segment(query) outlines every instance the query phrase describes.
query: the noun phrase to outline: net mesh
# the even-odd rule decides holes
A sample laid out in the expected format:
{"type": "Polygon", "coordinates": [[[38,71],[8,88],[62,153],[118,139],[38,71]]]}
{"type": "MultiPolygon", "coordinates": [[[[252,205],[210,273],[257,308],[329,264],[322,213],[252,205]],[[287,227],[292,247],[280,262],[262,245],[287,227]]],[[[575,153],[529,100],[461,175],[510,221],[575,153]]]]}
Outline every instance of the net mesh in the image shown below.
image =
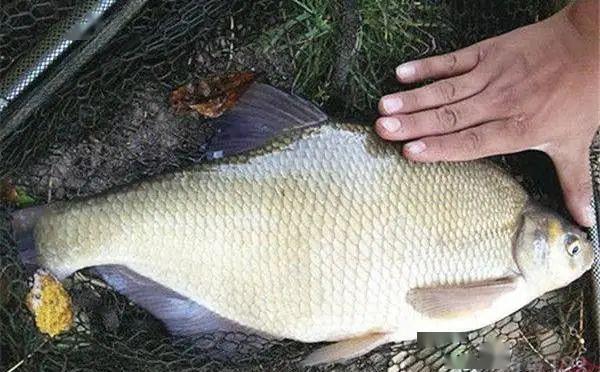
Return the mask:
{"type": "Polygon", "coordinates": [[[26,51],[31,50],[35,45],[47,32],[56,21],[65,18],[75,10],[76,1],[71,0],[66,1],[40,2],[31,1],[11,2],[3,2],[0,11],[0,76],[5,75],[8,71],[26,51]]]}
{"type": "MultiPolygon", "coordinates": [[[[502,2],[474,1],[392,1],[380,0],[332,1],[302,0],[287,2],[261,0],[256,2],[171,0],[148,2],[137,16],[70,81],[38,108],[21,128],[0,144],[0,178],[9,177],[40,203],[96,194],[118,186],[201,161],[200,147],[210,130],[201,120],[174,115],[167,102],[168,93],[177,86],[212,73],[254,69],[272,84],[302,93],[335,115],[368,118],[380,95],[398,89],[389,75],[399,62],[454,49],[551,15],[560,4],[548,1],[511,0],[502,2]]],[[[9,207],[0,210],[0,371],[17,366],[17,370],[56,371],[103,371],[228,370],[233,371],[296,370],[296,362],[317,346],[288,341],[269,341],[252,335],[212,334],[193,339],[170,339],[160,323],[103,284],[89,272],[78,273],[66,283],[77,310],[76,326],[68,333],[50,340],[37,331],[23,300],[28,289],[27,276],[18,260],[8,221],[9,207]],[[224,358],[222,350],[237,350],[224,358]]],[[[320,368],[328,370],[361,371],[426,371],[444,369],[445,356],[476,349],[485,339],[498,338],[507,342],[513,352],[508,370],[548,370],[584,367],[585,361],[599,361],[590,331],[589,279],[587,275],[566,289],[550,293],[495,325],[469,334],[469,343],[437,349],[420,349],[414,342],[383,346],[368,355],[345,364],[320,368]]],[[[28,47],[32,48],[46,30],[76,7],[75,1],[1,1],[0,6],[0,81],[28,47]]],[[[565,212],[551,163],[537,153],[517,157],[501,157],[495,159],[513,172],[537,200],[565,212]]]]}

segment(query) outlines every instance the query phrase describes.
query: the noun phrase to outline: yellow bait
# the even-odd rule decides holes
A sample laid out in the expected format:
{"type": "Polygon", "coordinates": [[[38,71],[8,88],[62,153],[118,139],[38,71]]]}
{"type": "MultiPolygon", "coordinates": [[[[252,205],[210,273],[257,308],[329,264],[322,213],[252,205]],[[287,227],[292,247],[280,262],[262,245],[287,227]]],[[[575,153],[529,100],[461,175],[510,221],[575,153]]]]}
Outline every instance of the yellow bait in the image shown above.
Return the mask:
{"type": "Polygon", "coordinates": [[[72,326],[74,317],[71,299],[69,295],[60,282],[45,270],[38,270],[34,275],[32,288],[28,294],[26,300],[27,306],[34,316],[36,324],[40,332],[47,334],[52,337],[54,337],[69,330],[72,326]]]}

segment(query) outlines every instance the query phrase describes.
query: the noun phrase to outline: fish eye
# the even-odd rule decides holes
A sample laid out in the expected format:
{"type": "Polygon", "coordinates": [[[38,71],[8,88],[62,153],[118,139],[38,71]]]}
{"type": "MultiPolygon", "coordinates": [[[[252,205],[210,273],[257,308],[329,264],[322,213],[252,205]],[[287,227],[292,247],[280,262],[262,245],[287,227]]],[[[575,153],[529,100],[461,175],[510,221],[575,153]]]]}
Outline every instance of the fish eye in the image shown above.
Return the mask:
{"type": "Polygon", "coordinates": [[[574,256],[578,254],[581,250],[581,245],[579,240],[577,237],[570,235],[567,239],[566,244],[566,248],[567,252],[570,256],[574,256]]]}

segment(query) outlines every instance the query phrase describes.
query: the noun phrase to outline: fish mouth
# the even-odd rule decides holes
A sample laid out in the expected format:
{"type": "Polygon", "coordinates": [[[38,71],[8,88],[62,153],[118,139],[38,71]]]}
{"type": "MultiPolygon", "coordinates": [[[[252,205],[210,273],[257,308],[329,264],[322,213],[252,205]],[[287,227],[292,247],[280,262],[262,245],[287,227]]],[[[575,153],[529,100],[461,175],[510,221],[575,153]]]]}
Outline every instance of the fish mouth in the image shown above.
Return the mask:
{"type": "Polygon", "coordinates": [[[586,272],[592,269],[594,265],[594,262],[591,262],[588,266],[585,271],[586,272]]]}
{"type": "Polygon", "coordinates": [[[594,253],[594,248],[591,242],[586,239],[585,241],[586,249],[589,253],[588,263],[585,267],[585,271],[583,272],[586,272],[593,268],[595,263],[598,258],[595,252],[594,253]]]}

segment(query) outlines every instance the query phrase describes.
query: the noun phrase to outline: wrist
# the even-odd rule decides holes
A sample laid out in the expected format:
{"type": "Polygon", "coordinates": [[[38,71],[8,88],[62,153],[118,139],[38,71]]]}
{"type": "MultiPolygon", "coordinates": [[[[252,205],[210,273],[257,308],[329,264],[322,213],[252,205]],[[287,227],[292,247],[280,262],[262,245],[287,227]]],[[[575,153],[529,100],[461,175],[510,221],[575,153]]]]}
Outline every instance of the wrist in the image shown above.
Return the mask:
{"type": "Polygon", "coordinates": [[[597,42],[600,32],[599,16],[600,14],[600,1],[596,0],[576,0],[561,11],[572,26],[579,34],[581,36],[586,39],[592,39],[597,42]]]}
{"type": "Polygon", "coordinates": [[[556,14],[542,23],[548,29],[553,41],[559,44],[553,52],[558,53],[563,52],[566,61],[572,64],[577,62],[581,71],[596,71],[597,76],[598,57],[600,44],[600,26],[598,23],[598,17],[600,10],[600,0],[577,0],[572,3],[556,14]]]}

